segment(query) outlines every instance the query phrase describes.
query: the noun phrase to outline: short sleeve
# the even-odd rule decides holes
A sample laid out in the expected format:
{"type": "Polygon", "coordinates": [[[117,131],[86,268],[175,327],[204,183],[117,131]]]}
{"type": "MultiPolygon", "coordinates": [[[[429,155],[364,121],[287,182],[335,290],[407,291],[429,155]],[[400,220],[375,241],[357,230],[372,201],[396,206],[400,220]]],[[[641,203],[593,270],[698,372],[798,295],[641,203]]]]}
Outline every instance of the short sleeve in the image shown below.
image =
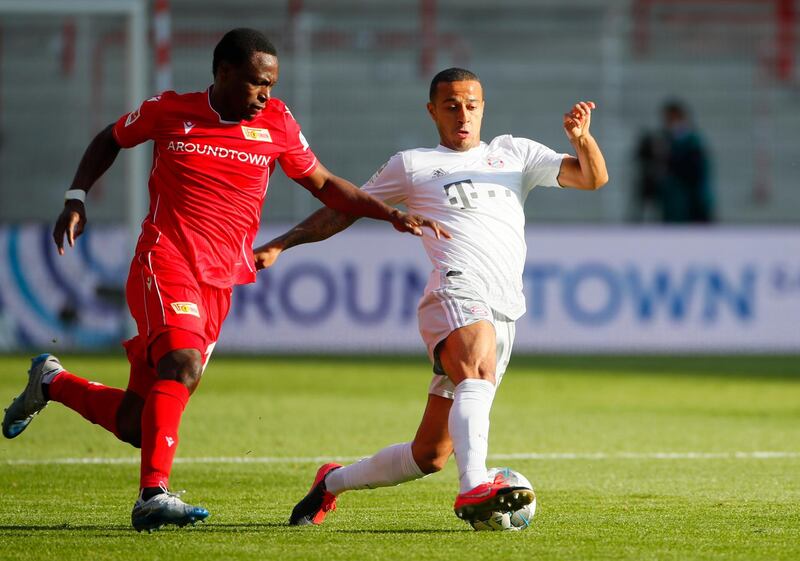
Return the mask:
{"type": "Polygon", "coordinates": [[[408,183],[405,165],[402,153],[397,153],[374,174],[362,187],[364,191],[388,204],[393,205],[405,202],[408,195],[408,183]]]}
{"type": "Polygon", "coordinates": [[[513,138],[515,148],[522,158],[523,162],[523,188],[529,190],[537,186],[554,187],[560,187],[557,178],[561,167],[562,161],[568,154],[558,153],[543,144],[527,139],[513,138]]]}
{"type": "Polygon", "coordinates": [[[315,155],[309,147],[308,143],[302,133],[299,125],[294,118],[290,111],[287,108],[284,113],[284,118],[286,137],[286,150],[279,156],[278,160],[285,174],[290,178],[297,179],[306,177],[312,173],[317,167],[317,159],[315,155]]]}
{"type": "Polygon", "coordinates": [[[149,140],[153,140],[155,126],[158,120],[162,105],[161,96],[156,96],[145,101],[136,109],[122,116],[116,123],[113,129],[113,134],[115,139],[121,147],[126,148],[132,147],[149,140]]]}

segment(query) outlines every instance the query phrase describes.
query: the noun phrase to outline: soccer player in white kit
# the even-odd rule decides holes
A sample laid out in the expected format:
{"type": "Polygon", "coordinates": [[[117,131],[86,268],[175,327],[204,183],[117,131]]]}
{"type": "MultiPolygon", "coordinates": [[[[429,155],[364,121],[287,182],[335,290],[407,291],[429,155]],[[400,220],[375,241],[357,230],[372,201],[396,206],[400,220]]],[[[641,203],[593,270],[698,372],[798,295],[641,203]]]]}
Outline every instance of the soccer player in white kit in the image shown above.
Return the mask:
{"type": "MultiPolygon", "coordinates": [[[[424,234],[423,245],[434,267],[418,308],[419,329],[433,364],[434,374],[421,424],[413,441],[392,445],[350,466],[328,463],[319,468],[309,493],[295,507],[290,518],[290,525],[320,524],[335,505],[336,496],[345,491],[396,485],[441,470],[453,452],[458,466],[460,489],[453,507],[458,517],[471,520],[491,510],[515,510],[534,500],[532,491],[510,486],[501,476],[489,481],[486,465],[490,407],[509,360],[514,338],[514,322],[526,311],[521,281],[526,253],[523,204],[529,192],[536,186],[568,187],[595,191],[609,180],[603,156],[589,129],[594,102],[577,102],[563,118],[563,128],[578,157],[558,153],[534,141],[503,134],[486,143],[479,140],[484,104],[481,82],[473,72],[453,67],[437,74],[432,81],[427,109],[440,134],[438,147],[407,150],[394,155],[362,188],[391,205],[404,203],[411,212],[423,214],[440,223],[450,235],[424,234]]],[[[324,207],[291,230],[255,250],[257,268],[270,267],[282,250],[299,244],[322,240],[351,225],[357,219],[324,207]]]]}

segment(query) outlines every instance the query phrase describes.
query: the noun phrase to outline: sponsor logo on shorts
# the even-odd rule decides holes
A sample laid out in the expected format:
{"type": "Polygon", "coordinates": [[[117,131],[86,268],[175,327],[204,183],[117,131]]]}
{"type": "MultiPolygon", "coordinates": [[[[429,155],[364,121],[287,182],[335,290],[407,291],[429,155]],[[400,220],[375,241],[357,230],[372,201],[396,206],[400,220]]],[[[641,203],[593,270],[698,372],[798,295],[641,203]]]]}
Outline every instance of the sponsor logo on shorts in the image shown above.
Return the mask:
{"type": "Polygon", "coordinates": [[[200,316],[198,307],[195,303],[187,302],[172,302],[171,306],[176,314],[192,315],[199,318],[200,316]]]}
{"type": "Polygon", "coordinates": [[[245,139],[253,141],[268,142],[272,142],[270,133],[268,129],[245,127],[247,126],[242,126],[241,128],[245,139]]]}
{"type": "Polygon", "coordinates": [[[485,306],[478,304],[473,304],[466,307],[467,311],[472,315],[481,316],[489,316],[489,311],[485,306]]]}

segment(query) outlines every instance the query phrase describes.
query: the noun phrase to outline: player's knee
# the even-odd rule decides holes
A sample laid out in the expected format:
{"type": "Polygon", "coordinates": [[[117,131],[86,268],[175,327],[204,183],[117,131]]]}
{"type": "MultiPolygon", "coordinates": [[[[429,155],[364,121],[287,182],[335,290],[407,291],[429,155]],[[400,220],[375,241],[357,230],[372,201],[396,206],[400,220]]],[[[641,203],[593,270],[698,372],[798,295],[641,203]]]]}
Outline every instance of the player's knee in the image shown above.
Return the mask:
{"type": "Polygon", "coordinates": [[[116,428],[115,435],[122,441],[128,443],[137,448],[141,448],[141,416],[144,404],[144,400],[135,393],[127,391],[116,413],[116,428]]]}
{"type": "Polygon", "coordinates": [[[202,356],[198,350],[194,349],[182,349],[167,353],[164,357],[160,359],[157,366],[157,370],[159,379],[174,380],[179,382],[188,388],[190,393],[194,391],[198,384],[202,375],[202,356]]]}
{"type": "Polygon", "coordinates": [[[141,418],[135,419],[128,417],[117,417],[117,429],[116,436],[122,441],[130,444],[136,448],[141,448],[141,418]]]}
{"type": "Polygon", "coordinates": [[[495,368],[488,366],[483,366],[479,364],[475,364],[473,367],[464,369],[461,374],[463,375],[459,377],[457,384],[466,379],[477,379],[486,380],[496,386],[495,368]]]}

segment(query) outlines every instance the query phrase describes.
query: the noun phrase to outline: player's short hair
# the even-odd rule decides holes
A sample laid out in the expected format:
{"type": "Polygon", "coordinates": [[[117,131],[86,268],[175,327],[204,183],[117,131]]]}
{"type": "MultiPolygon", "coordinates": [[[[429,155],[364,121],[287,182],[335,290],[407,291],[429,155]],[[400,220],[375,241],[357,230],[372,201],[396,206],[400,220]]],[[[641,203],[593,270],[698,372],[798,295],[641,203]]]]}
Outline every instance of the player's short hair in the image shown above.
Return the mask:
{"type": "Polygon", "coordinates": [[[456,67],[452,67],[441,71],[435,75],[431,82],[429,93],[429,99],[432,101],[436,92],[439,83],[447,83],[461,81],[475,81],[480,82],[480,80],[476,74],[466,69],[456,67]]]}
{"type": "Polygon", "coordinates": [[[267,37],[262,33],[256,30],[248,28],[236,28],[226,33],[215,47],[213,54],[212,72],[215,77],[219,66],[222,61],[238,67],[248,61],[254,52],[261,52],[277,56],[277,50],[267,37]]]}

